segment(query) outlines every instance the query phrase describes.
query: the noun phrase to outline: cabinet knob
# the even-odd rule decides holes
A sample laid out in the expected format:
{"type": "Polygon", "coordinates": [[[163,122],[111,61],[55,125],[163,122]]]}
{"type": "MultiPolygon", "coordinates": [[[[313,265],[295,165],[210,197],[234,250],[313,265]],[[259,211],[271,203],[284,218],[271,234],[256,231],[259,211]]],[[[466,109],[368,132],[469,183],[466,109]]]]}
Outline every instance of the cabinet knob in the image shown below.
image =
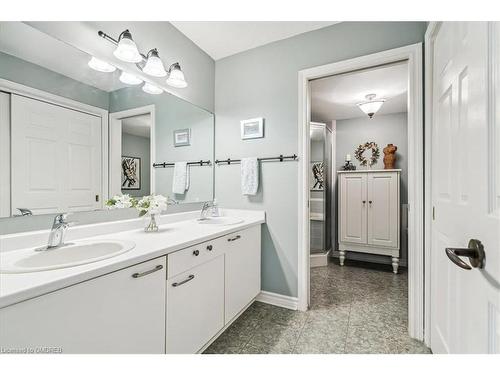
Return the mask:
{"type": "Polygon", "coordinates": [[[369,204],[372,204],[372,202],[373,201],[369,200],[369,204]]]}
{"type": "Polygon", "coordinates": [[[366,200],[363,200],[362,203],[365,204],[366,204],[366,200]]]}
{"type": "Polygon", "coordinates": [[[194,250],[193,253],[194,256],[198,256],[199,254],[199,250],[194,250]]]}
{"type": "Polygon", "coordinates": [[[209,245],[206,247],[208,251],[212,251],[213,247],[212,245],[209,245]]]}

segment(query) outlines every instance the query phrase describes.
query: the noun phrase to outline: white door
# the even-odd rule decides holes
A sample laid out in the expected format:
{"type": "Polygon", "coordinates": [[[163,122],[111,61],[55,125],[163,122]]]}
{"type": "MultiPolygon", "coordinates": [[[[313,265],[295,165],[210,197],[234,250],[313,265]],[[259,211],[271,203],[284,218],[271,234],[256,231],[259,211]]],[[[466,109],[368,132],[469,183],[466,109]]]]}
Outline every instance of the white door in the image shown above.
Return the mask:
{"type": "MultiPolygon", "coordinates": [[[[500,353],[500,219],[500,129],[499,102],[500,86],[498,82],[500,62],[498,44],[500,40],[499,26],[482,22],[445,22],[441,26],[435,39],[433,69],[432,178],[432,202],[434,210],[432,225],[431,284],[431,347],[434,353],[500,353]],[[470,266],[474,261],[453,248],[467,248],[470,239],[479,240],[484,248],[485,256],[484,268],[470,266]],[[495,88],[487,67],[495,70],[497,82],[495,88]],[[488,30],[494,31],[496,42],[489,40],[488,30]],[[494,54],[488,54],[488,46],[495,46],[494,54]],[[496,96],[489,97],[489,88],[492,92],[496,91],[496,96]],[[449,248],[449,258],[444,251],[449,248]]],[[[470,253],[477,256],[478,250],[470,253]]]]}
{"type": "Polygon", "coordinates": [[[167,280],[166,354],[195,354],[224,326],[224,255],[220,256],[167,280]]]}
{"type": "Polygon", "coordinates": [[[64,353],[124,353],[137,354],[141,353],[158,354],[165,353],[165,298],[166,256],[136,265],[22,302],[0,309],[0,348],[23,348],[36,350],[46,348],[59,348],[64,353]]]}
{"type": "Polygon", "coordinates": [[[340,179],[340,233],[340,241],[345,242],[365,244],[367,243],[367,179],[366,173],[342,173],[340,179]]]}
{"type": "Polygon", "coordinates": [[[68,109],[36,100],[12,94],[11,105],[11,150],[12,212],[16,214],[17,208],[27,208],[36,213],[46,213],[83,211],[102,207],[101,181],[102,177],[101,162],[101,122],[99,117],[68,109]]]}
{"type": "Polygon", "coordinates": [[[368,221],[368,244],[376,246],[392,247],[397,248],[399,245],[399,174],[396,172],[377,172],[375,173],[369,173],[367,177],[368,221]]]}

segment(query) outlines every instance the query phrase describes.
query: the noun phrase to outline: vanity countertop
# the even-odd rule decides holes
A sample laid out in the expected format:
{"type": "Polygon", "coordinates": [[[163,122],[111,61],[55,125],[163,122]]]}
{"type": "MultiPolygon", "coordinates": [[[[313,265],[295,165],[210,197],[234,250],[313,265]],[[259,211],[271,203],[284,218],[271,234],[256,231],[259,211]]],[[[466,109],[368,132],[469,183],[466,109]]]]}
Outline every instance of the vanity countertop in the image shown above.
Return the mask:
{"type": "MultiPolygon", "coordinates": [[[[217,225],[202,225],[196,222],[199,211],[185,214],[179,217],[183,220],[164,223],[159,219],[160,231],[153,233],[145,233],[142,227],[144,221],[138,221],[138,228],[84,238],[95,240],[111,239],[132,241],[136,244],[134,249],[118,256],[96,262],[78,266],[47,271],[13,274],[0,274],[0,308],[10,305],[66,287],[158,257],[163,256],[190,246],[259,224],[265,223],[265,211],[237,210],[224,210],[224,215],[241,218],[245,221],[237,224],[221,226],[217,225]]],[[[99,224],[100,227],[107,224],[99,224]]]]}

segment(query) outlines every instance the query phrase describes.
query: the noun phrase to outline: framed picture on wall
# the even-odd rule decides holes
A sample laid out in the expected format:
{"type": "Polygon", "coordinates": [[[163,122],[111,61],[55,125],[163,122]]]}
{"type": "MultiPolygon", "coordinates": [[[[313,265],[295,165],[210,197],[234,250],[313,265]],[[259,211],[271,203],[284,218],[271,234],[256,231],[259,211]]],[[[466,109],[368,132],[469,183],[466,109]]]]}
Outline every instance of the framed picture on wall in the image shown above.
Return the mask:
{"type": "Polygon", "coordinates": [[[190,144],[191,138],[190,133],[190,129],[179,129],[174,131],[174,146],[176,147],[185,146],[189,146],[190,144]]]}
{"type": "Polygon", "coordinates": [[[121,188],[123,190],[141,190],[141,158],[137,157],[127,156],[122,156],[122,160],[121,164],[122,166],[121,181],[122,181],[121,188]]]}
{"type": "Polygon", "coordinates": [[[241,127],[241,139],[247,139],[264,138],[264,118],[255,118],[253,119],[244,120],[240,121],[241,127]]]}

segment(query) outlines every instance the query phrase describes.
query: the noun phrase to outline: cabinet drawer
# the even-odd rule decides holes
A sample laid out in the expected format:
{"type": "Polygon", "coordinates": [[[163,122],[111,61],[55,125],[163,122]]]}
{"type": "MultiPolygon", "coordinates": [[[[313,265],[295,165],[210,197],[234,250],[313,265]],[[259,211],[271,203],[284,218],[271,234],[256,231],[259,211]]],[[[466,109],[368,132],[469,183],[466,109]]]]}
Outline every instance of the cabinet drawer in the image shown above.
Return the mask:
{"type": "Polygon", "coordinates": [[[218,239],[214,239],[173,253],[168,255],[168,267],[167,278],[173,277],[196,266],[215,258],[218,255],[223,254],[223,250],[221,247],[222,240],[218,239]]]}

